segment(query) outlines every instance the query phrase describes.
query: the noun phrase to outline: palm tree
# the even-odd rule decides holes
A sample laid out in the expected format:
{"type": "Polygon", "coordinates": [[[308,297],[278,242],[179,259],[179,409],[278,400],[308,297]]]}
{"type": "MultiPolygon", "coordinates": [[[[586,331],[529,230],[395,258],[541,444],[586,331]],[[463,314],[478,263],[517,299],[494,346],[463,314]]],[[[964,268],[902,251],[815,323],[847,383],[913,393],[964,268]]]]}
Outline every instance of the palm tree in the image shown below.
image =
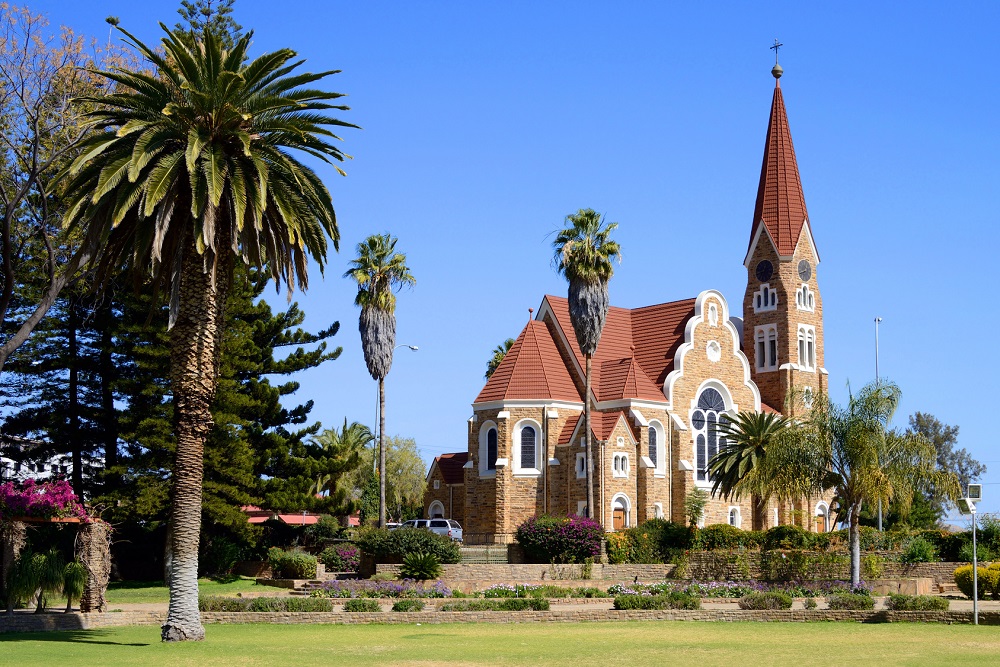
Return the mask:
{"type": "Polygon", "coordinates": [[[851,558],[851,582],[856,586],[860,580],[860,542],[859,521],[862,505],[880,500],[886,503],[895,498],[901,509],[906,512],[915,490],[931,485],[951,497],[957,497],[959,490],[957,478],[951,473],[938,470],[936,466],[936,449],[927,439],[917,433],[892,431],[888,426],[900,401],[901,392],[894,383],[877,380],[850,394],[847,406],[839,406],[828,400],[814,400],[813,408],[803,421],[790,425],[793,437],[780,439],[768,452],[765,466],[773,488],[786,496],[833,490],[839,501],[839,519],[848,523],[851,558]]]}
{"type": "Polygon", "coordinates": [[[330,127],[351,126],[328,113],[348,108],[330,103],[342,95],[308,87],[334,72],[296,73],[295,53],[285,48],[249,61],[247,51],[252,34],[241,36],[229,51],[209,32],[200,37],[162,26],[161,53],[123,31],[129,41],[157,70],[152,74],[115,69],[100,74],[118,84],[115,94],[83,100],[98,106],[88,117],[95,130],[68,171],[66,225],[84,230],[88,240],[103,250],[95,261],[97,282],[104,283],[122,265],[170,292],[171,386],[175,409],[176,452],[170,510],[171,567],[169,612],[161,633],[165,641],[194,640],[205,637],[198,610],[198,559],[204,442],[213,425],[210,407],[216,391],[224,306],[236,260],[268,268],[276,282],[306,289],[308,256],[324,267],[328,236],[337,249],[339,237],[331,196],[317,174],[290,154],[297,150],[330,163],[348,158],[330,141],[339,139],[330,127]]]}
{"type": "Polygon", "coordinates": [[[566,216],[567,227],[559,231],[553,243],[557,270],[569,280],[568,298],[571,322],[581,351],[586,360],[584,403],[585,417],[587,504],[588,516],[594,517],[594,489],[591,432],[591,400],[592,358],[600,340],[609,306],[608,283],[613,274],[613,261],[620,258],[620,246],[610,239],[610,233],[617,228],[617,223],[604,224],[603,216],[591,209],[580,209],[577,213],[566,216]]]}
{"type": "Polygon", "coordinates": [[[384,429],[385,425],[384,409],[385,405],[384,380],[391,368],[396,332],[395,308],[396,298],[394,292],[404,286],[415,285],[415,280],[406,264],[405,254],[394,252],[398,239],[386,234],[371,236],[357,246],[357,258],[351,261],[350,268],[343,276],[354,280],[359,285],[355,304],[361,307],[359,326],[364,357],[370,374],[378,382],[379,404],[379,527],[385,528],[386,522],[386,491],[385,480],[386,458],[384,429]]]}
{"type": "Polygon", "coordinates": [[[712,494],[728,499],[732,498],[738,500],[748,493],[752,497],[754,529],[763,528],[763,510],[772,492],[763,473],[763,465],[767,451],[771,443],[784,434],[789,424],[789,419],[777,414],[746,411],[739,413],[732,418],[720,420],[716,430],[726,443],[709,463],[709,470],[713,483],[712,494]]]}
{"type": "Polygon", "coordinates": [[[318,450],[311,458],[319,462],[318,469],[314,471],[316,481],[309,489],[310,494],[326,494],[338,507],[344,506],[351,489],[338,484],[345,474],[357,468],[366,447],[374,438],[369,427],[354,421],[349,426],[345,417],[344,423],[339,432],[335,429],[328,429],[314,436],[307,448],[318,450]]]}
{"type": "Polygon", "coordinates": [[[490,358],[485,376],[487,380],[492,376],[501,363],[516,340],[512,338],[508,338],[501,344],[495,347],[490,358]]]}

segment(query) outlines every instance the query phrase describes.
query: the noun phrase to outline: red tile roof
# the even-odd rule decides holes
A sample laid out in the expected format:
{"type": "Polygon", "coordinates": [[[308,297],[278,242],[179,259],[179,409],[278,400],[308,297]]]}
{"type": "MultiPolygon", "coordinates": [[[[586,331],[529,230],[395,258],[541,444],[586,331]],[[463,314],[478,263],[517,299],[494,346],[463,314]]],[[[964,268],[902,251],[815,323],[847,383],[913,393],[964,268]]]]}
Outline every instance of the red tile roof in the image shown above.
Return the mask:
{"type": "Polygon", "coordinates": [[[581,419],[583,419],[583,413],[568,418],[559,435],[558,445],[563,445],[570,444],[574,433],[581,419]]]}
{"type": "Polygon", "coordinates": [[[785,256],[792,255],[808,216],[781,89],[776,85],[773,98],[750,239],[751,245],[762,222],[773,239],[779,254],[785,256]]]}
{"type": "Polygon", "coordinates": [[[469,452],[461,452],[457,453],[449,453],[443,454],[435,458],[436,462],[446,485],[459,485],[464,484],[464,476],[463,467],[469,459],[469,452]]]}
{"type": "MultiPolygon", "coordinates": [[[[596,412],[592,413],[591,425],[593,433],[597,440],[602,441],[607,441],[610,437],[619,420],[624,418],[626,425],[629,426],[629,419],[627,414],[622,410],[607,412],[596,412]]],[[[629,427],[630,432],[632,427],[629,427]]]]}
{"type": "Polygon", "coordinates": [[[530,320],[476,399],[474,403],[510,399],[549,399],[581,402],[582,398],[574,383],[546,324],[536,320],[530,320]]]}
{"type": "MultiPolygon", "coordinates": [[[[630,399],[664,400],[662,385],[667,375],[673,368],[674,356],[684,339],[684,326],[694,313],[695,298],[634,309],[610,307],[600,342],[594,356],[592,385],[599,400],[630,399]]],[[[555,317],[555,323],[562,331],[581,369],[585,366],[585,360],[578,347],[569,314],[567,298],[548,295],[544,298],[555,317]]]]}

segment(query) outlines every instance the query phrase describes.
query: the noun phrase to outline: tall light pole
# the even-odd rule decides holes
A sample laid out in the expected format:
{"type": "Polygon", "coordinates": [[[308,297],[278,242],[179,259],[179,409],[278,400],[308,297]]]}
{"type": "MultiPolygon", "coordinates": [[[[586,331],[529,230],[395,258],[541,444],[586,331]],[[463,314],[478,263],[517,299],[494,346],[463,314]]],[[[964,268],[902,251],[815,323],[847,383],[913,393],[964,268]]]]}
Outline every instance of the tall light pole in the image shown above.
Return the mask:
{"type": "MultiPolygon", "coordinates": [[[[879,325],[882,320],[881,317],[874,317],[875,329],[875,365],[876,383],[879,379],[879,325]]],[[[879,498],[878,505],[878,529],[881,533],[883,529],[883,510],[881,497],[879,498]]]]}
{"type": "MultiPolygon", "coordinates": [[[[378,455],[377,451],[379,439],[378,428],[379,422],[379,401],[378,390],[376,396],[375,423],[375,428],[373,463],[373,473],[377,473],[378,455]]],[[[415,345],[400,344],[396,346],[394,350],[405,347],[413,351],[418,351],[419,347],[415,345]]]]}

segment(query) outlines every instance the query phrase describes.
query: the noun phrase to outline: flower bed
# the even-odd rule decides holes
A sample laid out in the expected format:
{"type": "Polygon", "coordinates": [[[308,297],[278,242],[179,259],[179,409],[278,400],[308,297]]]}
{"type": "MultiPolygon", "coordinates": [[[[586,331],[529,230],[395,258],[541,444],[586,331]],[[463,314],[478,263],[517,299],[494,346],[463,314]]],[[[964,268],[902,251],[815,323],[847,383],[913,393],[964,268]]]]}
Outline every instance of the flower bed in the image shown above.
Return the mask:
{"type": "Polygon", "coordinates": [[[609,594],[595,587],[562,587],[550,585],[496,584],[476,593],[476,597],[491,598],[513,598],[522,597],[545,598],[610,598],[609,594]]]}
{"type": "Polygon", "coordinates": [[[321,598],[439,598],[450,597],[452,593],[451,589],[439,582],[430,585],[412,580],[392,581],[348,580],[325,581],[322,586],[311,591],[310,596],[321,598]]]}
{"type": "Polygon", "coordinates": [[[735,582],[695,582],[688,584],[673,582],[662,582],[650,584],[614,584],[608,588],[608,594],[613,596],[626,595],[659,595],[674,592],[679,592],[699,598],[719,598],[738,599],[754,593],[771,592],[779,592],[794,597],[823,597],[843,593],[857,593],[870,594],[871,588],[863,582],[855,589],[849,582],[843,581],[809,582],[763,582],[757,581],[735,582]]]}
{"type": "Polygon", "coordinates": [[[91,519],[84,508],[78,501],[69,483],[64,480],[40,483],[30,479],[19,485],[13,482],[8,482],[0,485],[0,519],[63,521],[69,520],[87,522],[91,519]]]}

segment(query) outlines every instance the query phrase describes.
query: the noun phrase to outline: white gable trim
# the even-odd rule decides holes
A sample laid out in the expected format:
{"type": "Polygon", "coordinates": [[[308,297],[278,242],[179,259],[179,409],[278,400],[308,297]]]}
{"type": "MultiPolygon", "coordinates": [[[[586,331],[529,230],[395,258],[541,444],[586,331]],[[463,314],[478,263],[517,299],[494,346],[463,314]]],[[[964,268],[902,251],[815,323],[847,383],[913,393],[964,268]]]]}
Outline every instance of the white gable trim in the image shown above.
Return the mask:
{"type": "Polygon", "coordinates": [[[434,470],[438,467],[437,457],[436,456],[430,467],[427,474],[425,481],[429,483],[433,474],[434,470]]]}
{"type": "MultiPolygon", "coordinates": [[[[808,236],[812,250],[813,257],[815,266],[821,262],[819,254],[808,218],[804,222],[804,229],[808,231],[808,236]]],[[[801,244],[803,236],[801,233],[797,242],[796,250],[798,250],[798,244],[801,244]]]]}
{"type": "Polygon", "coordinates": [[[705,321],[704,307],[706,299],[711,296],[717,299],[721,303],[723,311],[720,318],[720,326],[730,334],[735,354],[743,369],[744,378],[743,383],[751,392],[754,397],[753,409],[759,412],[761,408],[760,390],[751,379],[750,366],[747,358],[740,348],[738,331],[730,319],[728,303],[719,291],[710,289],[700,293],[696,299],[694,315],[685,324],[684,343],[679,347],[674,360],[674,368],[668,375],[664,382],[663,392],[668,402],[668,409],[674,409],[672,394],[674,385],[679,378],[683,377],[684,369],[684,358],[686,354],[694,349],[693,337],[696,327],[705,321]]]}
{"type": "Polygon", "coordinates": [[[776,245],[768,230],[766,225],[763,220],[760,220],[757,229],[744,260],[744,265],[749,271],[750,267],[750,262],[762,235],[762,229],[764,236],[765,234],[776,254],[778,253],[776,245]]]}

